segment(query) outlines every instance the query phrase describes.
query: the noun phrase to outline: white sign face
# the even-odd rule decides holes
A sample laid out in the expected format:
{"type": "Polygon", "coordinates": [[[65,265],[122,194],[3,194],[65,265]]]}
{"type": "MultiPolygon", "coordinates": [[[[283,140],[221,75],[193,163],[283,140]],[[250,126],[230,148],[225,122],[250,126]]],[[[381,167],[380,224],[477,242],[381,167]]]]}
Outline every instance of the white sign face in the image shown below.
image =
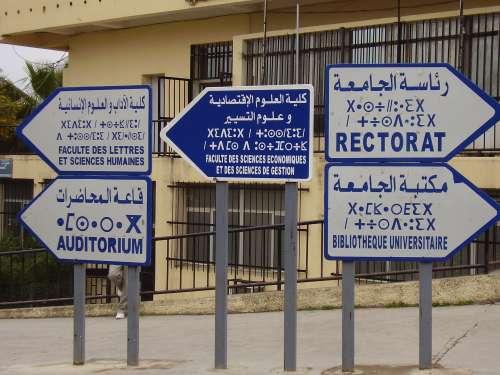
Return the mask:
{"type": "Polygon", "coordinates": [[[148,265],[150,261],[152,226],[151,181],[147,178],[124,177],[119,179],[109,178],[61,177],[56,180],[27,206],[20,216],[22,222],[58,259],[72,261],[138,265],[148,265]]]}
{"type": "Polygon", "coordinates": [[[388,163],[384,165],[353,164],[349,165],[328,164],[325,174],[325,215],[327,220],[325,234],[325,257],[329,259],[359,259],[442,260],[469,242],[496,221],[499,217],[497,204],[449,166],[440,164],[428,165],[388,163]]]}
{"type": "Polygon", "coordinates": [[[124,86],[120,87],[88,87],[75,88],[70,87],[57,89],[19,128],[18,134],[55,170],[60,174],[68,173],[149,174],[151,170],[151,92],[149,86],[124,86]]]}
{"type": "Polygon", "coordinates": [[[334,65],[327,68],[328,85],[326,94],[328,133],[326,159],[332,162],[362,160],[444,161],[449,159],[464,148],[487,129],[499,121],[498,104],[448,64],[417,64],[413,65],[334,65]]]}

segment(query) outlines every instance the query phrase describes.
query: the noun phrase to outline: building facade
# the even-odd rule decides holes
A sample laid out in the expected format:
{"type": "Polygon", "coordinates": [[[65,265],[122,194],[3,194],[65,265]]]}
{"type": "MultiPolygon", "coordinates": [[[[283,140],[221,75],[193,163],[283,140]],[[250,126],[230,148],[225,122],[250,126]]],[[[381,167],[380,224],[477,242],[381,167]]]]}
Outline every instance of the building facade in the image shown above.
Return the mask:
{"type": "MultiPolygon", "coordinates": [[[[153,179],[155,186],[154,234],[156,238],[153,267],[144,271],[143,289],[157,292],[156,298],[163,298],[169,292],[181,290],[206,291],[214,286],[214,238],[212,233],[215,221],[215,188],[159,139],[159,132],[205,87],[227,85],[294,84],[296,2],[291,0],[268,0],[266,35],[263,39],[263,0],[152,0],[147,2],[99,0],[4,0],[0,6],[0,42],[69,51],[69,60],[64,72],[64,86],[150,84],[153,90],[153,179]]],[[[339,263],[324,261],[322,255],[324,141],[324,70],[328,63],[396,63],[447,62],[461,70],[496,100],[500,100],[500,0],[466,0],[461,17],[458,1],[420,0],[330,0],[301,0],[300,4],[299,83],[311,83],[315,89],[314,168],[312,181],[299,184],[299,239],[298,272],[302,287],[317,285],[315,281],[333,279],[339,271],[339,263]]],[[[243,183],[230,183],[229,219],[230,229],[229,279],[234,292],[263,290],[281,281],[283,202],[284,188],[283,184],[243,183]]],[[[14,214],[56,174],[42,161],[13,141],[0,158],[12,160],[12,175],[0,181],[0,234],[19,234],[14,214]]],[[[474,183],[497,199],[500,195],[500,127],[499,123],[468,146],[467,151],[452,160],[451,164],[474,183]]],[[[465,272],[478,272],[480,263],[488,271],[488,260],[494,265],[500,259],[499,230],[496,225],[447,265],[472,265],[465,272]]],[[[358,272],[393,272],[413,266],[396,262],[374,262],[358,264],[358,272]]],[[[103,293],[98,282],[93,293],[103,293]]]]}

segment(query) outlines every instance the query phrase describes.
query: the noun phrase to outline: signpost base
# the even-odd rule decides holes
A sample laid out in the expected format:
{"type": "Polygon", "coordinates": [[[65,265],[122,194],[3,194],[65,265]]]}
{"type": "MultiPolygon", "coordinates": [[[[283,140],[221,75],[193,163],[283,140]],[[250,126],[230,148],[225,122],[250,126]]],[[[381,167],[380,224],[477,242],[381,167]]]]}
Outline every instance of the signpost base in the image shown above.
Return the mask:
{"type": "Polygon", "coordinates": [[[419,262],[419,286],[420,290],[419,309],[419,368],[423,370],[432,368],[432,262],[419,262]]]}
{"type": "Polygon", "coordinates": [[[127,311],[128,315],[127,320],[127,366],[138,366],[139,362],[139,308],[140,296],[139,289],[140,281],[139,283],[140,268],[136,266],[129,266],[127,272],[127,286],[128,298],[127,311]]]}
{"type": "Polygon", "coordinates": [[[296,371],[297,361],[296,359],[297,355],[297,248],[297,208],[298,190],[297,183],[291,182],[285,183],[285,229],[284,254],[284,275],[285,279],[284,286],[284,371],[296,371]]]}
{"type": "Polygon", "coordinates": [[[73,348],[73,365],[83,365],[85,362],[85,294],[86,272],[86,264],[74,264],[74,325],[73,348]]]}
{"type": "Polygon", "coordinates": [[[354,261],[343,261],[342,264],[342,372],[350,372],[354,371],[354,310],[354,288],[355,284],[354,275],[354,261]]]}
{"type": "Polygon", "coordinates": [[[215,369],[227,369],[227,274],[228,252],[228,182],[216,182],[216,245],[216,295],[215,318],[215,369]]]}

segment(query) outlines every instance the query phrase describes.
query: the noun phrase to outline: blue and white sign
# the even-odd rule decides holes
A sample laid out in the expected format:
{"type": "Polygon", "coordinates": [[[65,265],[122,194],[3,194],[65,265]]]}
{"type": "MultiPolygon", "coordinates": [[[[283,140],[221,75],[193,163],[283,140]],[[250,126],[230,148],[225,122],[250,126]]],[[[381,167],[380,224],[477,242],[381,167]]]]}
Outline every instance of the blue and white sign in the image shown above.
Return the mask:
{"type": "Polygon", "coordinates": [[[397,260],[444,260],[467,244],[499,219],[499,207],[491,198],[471,184],[467,179],[446,164],[426,164],[386,163],[379,165],[364,163],[344,164],[327,164],[325,171],[325,212],[326,226],[324,242],[325,246],[325,257],[329,259],[358,260],[362,259],[397,260]]]}
{"type": "Polygon", "coordinates": [[[151,174],[151,91],[149,86],[104,86],[102,87],[66,87],[55,90],[17,130],[18,135],[59,174],[151,174]]]}
{"type": "Polygon", "coordinates": [[[291,85],[287,86],[225,87],[207,88],[174,119],[160,134],[162,139],[168,143],[206,177],[221,180],[271,180],[302,181],[311,179],[313,143],[313,90],[311,85],[291,85]]]}
{"type": "Polygon", "coordinates": [[[13,163],[12,159],[0,159],[0,178],[10,178],[12,177],[13,163]]]}
{"type": "Polygon", "coordinates": [[[473,83],[448,64],[399,64],[395,65],[332,65],[327,67],[325,100],[326,106],[326,126],[327,132],[326,159],[331,162],[368,160],[373,161],[389,160],[410,161],[447,161],[462,150],[480,135],[500,120],[500,106],[495,100],[487,95],[473,83]]]}
{"type": "Polygon", "coordinates": [[[152,183],[148,177],[109,178],[68,176],[58,178],[29,204],[20,214],[20,220],[43,244],[51,252],[60,260],[89,263],[106,263],[132,265],[149,265],[151,257],[152,217],[152,183]]]}

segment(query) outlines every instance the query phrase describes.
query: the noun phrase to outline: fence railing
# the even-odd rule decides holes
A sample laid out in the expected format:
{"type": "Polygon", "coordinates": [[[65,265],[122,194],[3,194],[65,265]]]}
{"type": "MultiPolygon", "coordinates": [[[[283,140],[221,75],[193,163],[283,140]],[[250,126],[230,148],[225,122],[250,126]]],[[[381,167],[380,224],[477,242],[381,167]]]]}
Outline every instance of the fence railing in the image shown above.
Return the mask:
{"type": "Polygon", "coordinates": [[[181,157],[175,152],[176,151],[160,138],[160,133],[163,128],[167,127],[168,123],[173,119],[161,119],[159,120],[153,120],[153,130],[152,128],[153,133],[152,137],[153,141],[152,150],[152,154],[155,156],[169,157],[176,158],[181,157]]]}
{"type": "MultiPolygon", "coordinates": [[[[58,263],[50,253],[42,249],[32,249],[0,252],[0,308],[71,304],[73,290],[72,265],[58,263]]],[[[283,224],[233,228],[229,229],[229,243],[228,292],[237,294],[270,290],[281,290],[283,282],[283,224]]],[[[215,286],[215,264],[214,231],[200,232],[154,238],[157,259],[164,258],[165,268],[158,267],[157,271],[166,272],[158,277],[155,290],[142,290],[143,298],[153,295],[213,290],[215,286]]],[[[341,262],[324,261],[322,238],[324,226],[322,219],[297,223],[297,265],[298,283],[335,281],[341,279],[341,262]]],[[[433,273],[435,278],[483,274],[500,267],[500,227],[495,225],[448,261],[434,263],[433,273]]],[[[356,262],[356,278],[360,283],[381,282],[397,282],[418,279],[418,265],[413,262],[361,262],[356,262]]],[[[87,273],[87,300],[92,303],[105,303],[117,300],[106,275],[107,265],[89,266],[87,273]]]]}

